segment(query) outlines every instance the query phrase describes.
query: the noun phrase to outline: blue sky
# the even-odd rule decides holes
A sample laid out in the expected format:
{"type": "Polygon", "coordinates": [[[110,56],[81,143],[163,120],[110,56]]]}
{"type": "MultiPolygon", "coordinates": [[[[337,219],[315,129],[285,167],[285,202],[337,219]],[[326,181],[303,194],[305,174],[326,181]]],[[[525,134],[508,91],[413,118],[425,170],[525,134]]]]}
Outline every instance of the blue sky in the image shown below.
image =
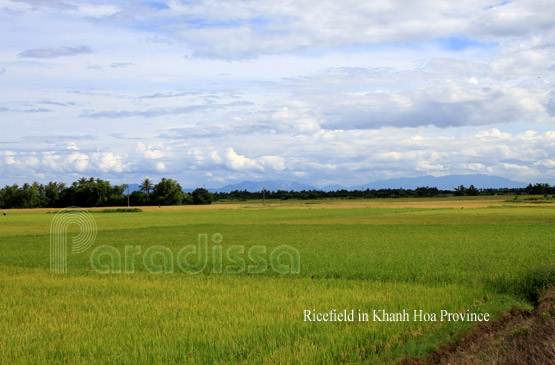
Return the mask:
{"type": "Polygon", "coordinates": [[[53,180],[71,182],[84,175],[104,178],[116,183],[136,183],[147,177],[157,181],[162,177],[176,178],[185,187],[215,187],[244,180],[292,180],[319,186],[330,184],[356,185],[394,177],[480,173],[501,176],[523,182],[555,182],[555,4],[552,0],[439,2],[435,1],[264,1],[179,1],[0,0],[0,184],[53,180]]]}

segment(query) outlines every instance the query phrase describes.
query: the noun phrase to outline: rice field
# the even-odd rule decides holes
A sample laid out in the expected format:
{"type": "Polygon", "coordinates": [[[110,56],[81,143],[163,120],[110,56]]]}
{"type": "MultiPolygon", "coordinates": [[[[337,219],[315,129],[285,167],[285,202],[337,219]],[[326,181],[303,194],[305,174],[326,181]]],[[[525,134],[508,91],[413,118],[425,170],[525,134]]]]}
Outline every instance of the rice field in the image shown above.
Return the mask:
{"type": "MultiPolygon", "coordinates": [[[[301,201],[224,203],[201,207],[145,207],[141,213],[91,213],[98,229],[93,246],[77,254],[68,249],[66,274],[50,273],[50,224],[56,215],[47,209],[9,211],[0,220],[0,360],[5,363],[174,363],[336,363],[341,362],[388,363],[406,356],[422,356],[467,330],[473,323],[457,321],[375,321],[372,311],[441,313],[441,311],[487,313],[496,318],[513,307],[530,308],[542,287],[555,280],[555,211],[550,204],[539,205],[507,202],[507,197],[481,198],[301,201]],[[305,312],[328,313],[332,310],[369,314],[369,321],[306,321],[305,312]],[[294,270],[293,256],[272,257],[272,253],[285,246],[299,254],[299,271],[294,270]],[[206,244],[206,262],[192,274],[180,268],[201,256],[206,244]],[[95,257],[108,272],[103,274],[90,258],[95,257]]],[[[78,225],[68,225],[68,246],[79,233],[78,225]]]]}

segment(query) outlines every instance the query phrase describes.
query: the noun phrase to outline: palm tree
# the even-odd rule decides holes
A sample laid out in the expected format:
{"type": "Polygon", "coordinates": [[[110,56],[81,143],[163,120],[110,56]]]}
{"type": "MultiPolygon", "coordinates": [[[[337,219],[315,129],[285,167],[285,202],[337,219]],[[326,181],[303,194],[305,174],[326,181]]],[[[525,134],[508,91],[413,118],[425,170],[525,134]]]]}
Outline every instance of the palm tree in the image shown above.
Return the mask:
{"type": "Polygon", "coordinates": [[[141,191],[145,192],[148,195],[153,188],[153,184],[151,180],[149,178],[145,178],[143,182],[139,185],[141,191]]]}

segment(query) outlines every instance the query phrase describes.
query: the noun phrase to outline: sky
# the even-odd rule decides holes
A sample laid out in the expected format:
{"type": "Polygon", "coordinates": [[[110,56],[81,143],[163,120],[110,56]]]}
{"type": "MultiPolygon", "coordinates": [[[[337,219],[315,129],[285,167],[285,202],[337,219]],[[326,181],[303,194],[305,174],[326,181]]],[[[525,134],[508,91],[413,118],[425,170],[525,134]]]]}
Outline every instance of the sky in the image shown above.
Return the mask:
{"type": "Polygon", "coordinates": [[[320,186],[336,184],[351,186],[383,179],[428,175],[473,174],[495,175],[523,182],[555,182],[555,2],[551,0],[510,1],[362,0],[165,0],[137,1],[37,0],[0,0],[0,184],[77,180],[80,176],[105,178],[115,184],[138,183],[146,177],[156,182],[164,177],[177,179],[183,187],[217,187],[242,181],[285,180],[320,186]]]}

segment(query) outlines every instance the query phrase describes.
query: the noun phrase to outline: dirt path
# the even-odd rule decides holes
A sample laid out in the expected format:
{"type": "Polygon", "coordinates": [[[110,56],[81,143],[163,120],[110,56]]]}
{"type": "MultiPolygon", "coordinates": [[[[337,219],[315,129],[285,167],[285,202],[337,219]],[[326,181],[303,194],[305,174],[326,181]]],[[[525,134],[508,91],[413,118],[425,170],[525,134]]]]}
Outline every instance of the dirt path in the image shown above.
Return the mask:
{"type": "Polygon", "coordinates": [[[429,355],[424,359],[403,359],[400,364],[407,365],[440,364],[555,364],[555,285],[546,291],[533,311],[529,312],[521,311],[512,311],[496,321],[481,324],[466,334],[456,343],[446,345],[438,351],[429,355]]]}

